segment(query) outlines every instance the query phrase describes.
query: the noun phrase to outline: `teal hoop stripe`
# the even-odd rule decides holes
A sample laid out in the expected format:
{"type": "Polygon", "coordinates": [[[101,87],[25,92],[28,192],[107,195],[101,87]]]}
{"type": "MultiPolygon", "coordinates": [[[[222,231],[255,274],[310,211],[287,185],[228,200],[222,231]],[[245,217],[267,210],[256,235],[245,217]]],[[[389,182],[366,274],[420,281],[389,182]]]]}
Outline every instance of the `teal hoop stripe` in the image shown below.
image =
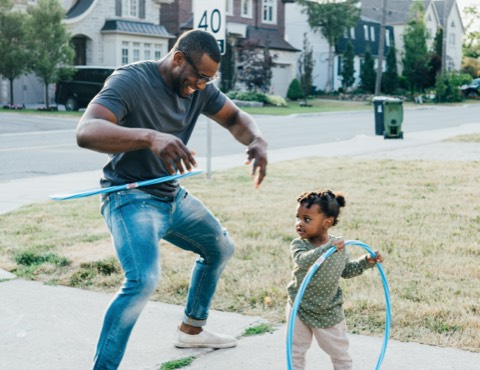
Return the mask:
{"type": "Polygon", "coordinates": [[[82,191],[75,193],[69,193],[49,195],[52,200],[63,200],[74,199],[100,194],[104,194],[122,190],[132,189],[144,186],[152,185],[177,179],[193,176],[204,172],[200,170],[196,170],[188,172],[182,174],[180,173],[175,174],[157,178],[128,184],[113,186],[112,187],[100,188],[82,191]]]}
{"type": "MultiPolygon", "coordinates": [[[[295,323],[295,319],[304,293],[308,284],[318,268],[326,259],[336,251],[336,247],[331,247],[318,258],[308,271],[298,291],[289,317],[286,340],[286,352],[288,369],[293,370],[292,357],[292,350],[293,334],[295,323]]],[[[381,350],[375,369],[379,370],[383,361],[387,347],[390,332],[391,316],[390,296],[388,283],[381,263],[377,263],[376,265],[380,273],[383,285],[386,305],[386,317],[384,337],[381,350]]],[[[357,240],[345,240],[345,246],[352,245],[356,245],[365,249],[374,259],[376,256],[374,252],[367,244],[357,240]]]]}

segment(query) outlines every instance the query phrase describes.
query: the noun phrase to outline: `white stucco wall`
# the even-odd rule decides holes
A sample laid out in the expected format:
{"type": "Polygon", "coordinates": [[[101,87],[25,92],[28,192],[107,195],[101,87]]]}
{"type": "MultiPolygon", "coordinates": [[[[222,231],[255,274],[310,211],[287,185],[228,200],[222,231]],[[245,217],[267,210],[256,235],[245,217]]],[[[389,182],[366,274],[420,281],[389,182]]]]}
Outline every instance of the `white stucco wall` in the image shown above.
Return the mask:
{"type": "MultiPolygon", "coordinates": [[[[288,36],[287,40],[291,45],[300,50],[303,50],[303,46],[304,34],[306,33],[312,50],[315,63],[313,74],[313,84],[318,89],[324,90],[327,82],[328,74],[328,44],[325,38],[319,33],[314,33],[309,27],[307,15],[301,12],[302,7],[294,3],[285,3],[285,32],[288,36]]],[[[298,71],[294,71],[296,76],[298,71]]],[[[297,56],[298,59],[300,53],[297,56]]]]}

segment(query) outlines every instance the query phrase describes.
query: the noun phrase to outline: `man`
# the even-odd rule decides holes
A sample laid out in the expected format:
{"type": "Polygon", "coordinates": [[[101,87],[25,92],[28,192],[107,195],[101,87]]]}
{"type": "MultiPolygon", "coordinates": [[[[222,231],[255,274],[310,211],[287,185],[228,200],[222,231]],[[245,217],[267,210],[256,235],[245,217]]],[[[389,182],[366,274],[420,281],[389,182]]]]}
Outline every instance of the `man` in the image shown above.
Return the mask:
{"type": "MultiPolygon", "coordinates": [[[[88,106],[77,127],[78,146],[110,154],[110,162],[103,168],[102,187],[124,184],[192,170],[196,164],[194,155],[186,146],[199,115],[204,114],[229,130],[237,140],[247,146],[247,161],[251,164],[256,186],[260,185],[266,175],[267,157],[266,153],[267,145],[251,116],[241,111],[211,82],[215,80],[221,58],[216,40],[208,32],[193,30],[182,35],[167,56],[157,61],[144,61],[118,68],[107,81],[103,89],[88,106]]],[[[208,209],[175,181],[148,187],[117,192],[103,197],[102,213],[110,230],[117,253],[125,275],[124,284],[106,311],[94,361],[94,369],[117,369],[121,361],[131,332],[141,312],[157,285],[160,273],[158,245],[160,238],[199,255],[192,272],[184,318],[174,338],[174,345],[183,348],[200,347],[223,348],[236,346],[236,338],[204,330],[211,301],[221,274],[234,250],[234,245],[226,231],[208,209]]]]}

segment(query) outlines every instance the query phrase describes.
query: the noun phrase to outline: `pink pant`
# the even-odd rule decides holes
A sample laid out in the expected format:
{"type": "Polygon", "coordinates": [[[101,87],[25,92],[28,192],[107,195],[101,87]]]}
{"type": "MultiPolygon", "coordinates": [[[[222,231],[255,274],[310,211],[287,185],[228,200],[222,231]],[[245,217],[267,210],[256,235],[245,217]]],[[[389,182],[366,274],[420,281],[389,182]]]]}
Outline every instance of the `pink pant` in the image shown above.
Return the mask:
{"type": "MultiPolygon", "coordinates": [[[[348,352],[349,342],[347,336],[345,320],[332,327],[326,328],[311,328],[302,321],[297,316],[295,320],[295,324],[292,341],[292,361],[294,370],[305,370],[305,359],[306,353],[311,345],[313,336],[314,336],[320,348],[330,356],[334,370],[352,370],[352,360],[348,352]]],[[[288,314],[287,321],[288,323],[288,314]]]]}

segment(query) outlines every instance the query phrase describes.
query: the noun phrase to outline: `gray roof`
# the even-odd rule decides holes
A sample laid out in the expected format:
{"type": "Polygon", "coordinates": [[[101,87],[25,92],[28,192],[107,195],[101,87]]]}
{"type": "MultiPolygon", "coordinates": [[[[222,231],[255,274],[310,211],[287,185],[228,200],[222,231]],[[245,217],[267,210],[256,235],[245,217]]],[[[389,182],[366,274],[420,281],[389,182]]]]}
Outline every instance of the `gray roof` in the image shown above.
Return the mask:
{"type": "Polygon", "coordinates": [[[68,11],[66,14],[66,19],[71,19],[77,17],[81,15],[90,8],[90,7],[94,1],[95,0],[78,0],[68,11]]]}
{"type": "MultiPolygon", "coordinates": [[[[409,11],[410,7],[413,2],[412,0],[388,0],[387,7],[386,24],[390,25],[405,24],[408,22],[409,15],[409,11]]],[[[383,0],[361,0],[361,12],[362,16],[381,22],[383,5],[383,0]]]]}
{"type": "Polygon", "coordinates": [[[258,27],[252,26],[248,26],[247,29],[246,39],[252,40],[256,40],[260,43],[257,44],[262,47],[265,47],[265,42],[268,38],[269,42],[269,48],[273,49],[291,51],[299,51],[285,40],[281,34],[277,29],[265,28],[258,27]]]}
{"type": "MultiPolygon", "coordinates": [[[[414,0],[387,0],[387,8],[386,25],[399,25],[408,23],[409,19],[411,5],[414,3],[414,0]]],[[[361,0],[361,13],[364,17],[376,20],[380,23],[382,18],[383,0],[361,0]]],[[[439,22],[442,22],[444,9],[446,9],[448,15],[455,3],[455,0],[424,0],[423,3],[425,10],[432,1],[433,5],[439,17],[439,22]]]]}
{"type": "Polygon", "coordinates": [[[101,30],[102,33],[114,32],[118,32],[134,34],[146,35],[157,36],[167,38],[175,38],[175,36],[171,34],[166,30],[164,26],[151,23],[142,22],[134,21],[130,21],[118,19],[112,19],[110,20],[106,20],[104,25],[101,30]]]}

